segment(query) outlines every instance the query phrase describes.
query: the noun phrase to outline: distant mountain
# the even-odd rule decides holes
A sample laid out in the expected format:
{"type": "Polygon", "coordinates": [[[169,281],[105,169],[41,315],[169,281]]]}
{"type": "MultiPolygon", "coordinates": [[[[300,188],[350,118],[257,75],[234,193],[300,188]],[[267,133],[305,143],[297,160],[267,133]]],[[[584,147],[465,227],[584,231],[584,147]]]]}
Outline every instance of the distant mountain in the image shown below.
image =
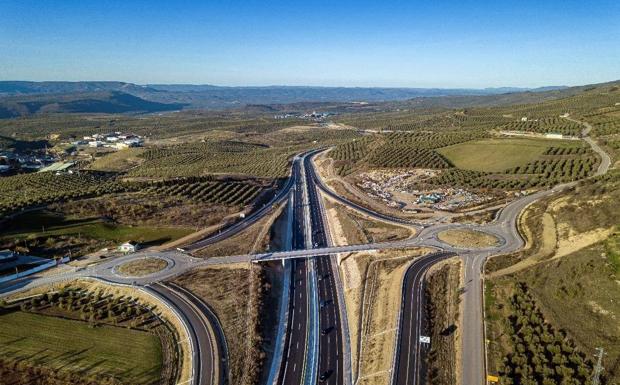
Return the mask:
{"type": "Polygon", "coordinates": [[[129,94],[117,91],[105,91],[101,92],[85,92],[32,94],[0,98],[0,118],[10,118],[43,113],[141,113],[164,111],[179,110],[183,108],[184,104],[167,104],[149,101],[129,94]]]}
{"type": "Polygon", "coordinates": [[[239,108],[248,105],[264,105],[312,102],[381,102],[400,101],[423,97],[471,96],[483,96],[526,91],[538,92],[539,90],[562,89],[566,87],[546,87],[542,89],[510,88],[462,89],[413,88],[331,87],[296,86],[230,87],[207,85],[175,84],[160,84],[138,85],[130,83],[109,81],[91,82],[39,82],[17,81],[0,81],[0,101],[4,97],[32,95],[41,95],[104,92],[120,92],[132,95],[151,102],[183,104],[188,108],[205,109],[239,108]]]}
{"type": "Polygon", "coordinates": [[[54,81],[37,82],[25,81],[0,81],[0,96],[4,95],[8,96],[12,95],[35,94],[45,94],[58,93],[62,94],[75,93],[113,91],[117,91],[132,94],[146,92],[157,92],[154,90],[149,90],[148,87],[125,82],[109,81],[84,81],[76,82],[54,81]]]}

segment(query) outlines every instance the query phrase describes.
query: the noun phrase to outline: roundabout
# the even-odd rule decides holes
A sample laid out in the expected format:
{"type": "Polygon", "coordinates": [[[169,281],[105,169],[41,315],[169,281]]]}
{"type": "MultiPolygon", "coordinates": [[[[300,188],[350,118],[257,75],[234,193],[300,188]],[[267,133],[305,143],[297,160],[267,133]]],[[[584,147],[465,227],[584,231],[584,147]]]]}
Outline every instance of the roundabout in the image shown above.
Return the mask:
{"type": "Polygon", "coordinates": [[[146,256],[144,257],[120,263],[113,268],[114,273],[120,276],[128,278],[140,278],[149,276],[170,268],[174,265],[174,260],[165,258],[150,256],[146,256]]]}

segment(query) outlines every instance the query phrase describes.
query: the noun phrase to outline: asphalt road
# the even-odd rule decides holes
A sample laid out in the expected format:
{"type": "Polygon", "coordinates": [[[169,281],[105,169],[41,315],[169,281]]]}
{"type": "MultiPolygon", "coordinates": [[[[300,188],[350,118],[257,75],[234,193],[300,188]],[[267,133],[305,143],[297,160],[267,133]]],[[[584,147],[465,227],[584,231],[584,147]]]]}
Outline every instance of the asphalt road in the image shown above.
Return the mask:
{"type": "Polygon", "coordinates": [[[283,354],[283,363],[280,368],[280,374],[277,383],[287,385],[299,385],[303,383],[306,358],[306,343],[308,319],[307,262],[304,260],[294,260],[292,272],[291,289],[288,328],[285,341],[285,346],[283,354]]]}
{"type": "MultiPolygon", "coordinates": [[[[319,255],[316,260],[319,296],[319,326],[320,334],[319,341],[318,382],[329,385],[339,385],[344,384],[343,351],[343,340],[339,308],[340,304],[330,258],[329,255],[319,255]]],[[[311,157],[309,156],[304,159],[304,165],[310,210],[313,248],[328,247],[327,230],[323,218],[318,192],[315,183],[314,168],[310,165],[311,157]]]]}
{"type": "Polygon", "coordinates": [[[192,362],[194,363],[192,377],[190,383],[197,385],[213,385],[221,383],[219,379],[219,373],[223,373],[223,368],[220,368],[220,363],[218,359],[216,343],[212,338],[209,322],[207,316],[187,295],[176,288],[165,285],[165,284],[156,283],[150,286],[146,290],[151,290],[175,306],[188,328],[193,349],[192,362]]]}
{"type": "MultiPolygon", "coordinates": [[[[289,301],[289,312],[288,327],[285,339],[283,354],[283,363],[280,367],[280,372],[277,380],[277,384],[288,385],[301,385],[304,379],[306,359],[308,324],[308,280],[307,261],[302,259],[292,261],[293,265],[289,301]]],[[[301,162],[295,162],[293,169],[294,180],[292,249],[305,249],[307,243],[306,238],[304,199],[304,185],[300,173],[301,162]]]]}
{"type": "Polygon", "coordinates": [[[420,336],[430,336],[427,323],[426,305],[428,300],[425,293],[426,283],[426,273],[430,267],[444,259],[455,256],[453,253],[439,252],[424,256],[413,261],[406,273],[403,286],[396,357],[392,380],[392,384],[399,385],[413,385],[426,384],[426,358],[430,345],[420,342],[420,336]]]}
{"type": "MultiPolygon", "coordinates": [[[[400,218],[380,213],[351,201],[335,192],[328,187],[317,174],[315,169],[310,159],[309,163],[306,167],[307,172],[310,174],[315,185],[319,187],[324,193],[337,201],[371,217],[390,222],[413,226],[424,226],[419,222],[400,218]]],[[[307,158],[312,158],[316,153],[312,153],[307,158]]]]}

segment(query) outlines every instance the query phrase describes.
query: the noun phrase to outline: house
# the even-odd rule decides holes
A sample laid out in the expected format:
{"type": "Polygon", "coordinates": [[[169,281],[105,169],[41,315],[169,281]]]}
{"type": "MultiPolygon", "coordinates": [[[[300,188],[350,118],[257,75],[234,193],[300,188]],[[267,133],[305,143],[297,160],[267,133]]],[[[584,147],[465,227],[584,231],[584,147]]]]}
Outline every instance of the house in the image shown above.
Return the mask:
{"type": "Polygon", "coordinates": [[[88,142],[89,147],[102,147],[103,145],[104,144],[100,141],[97,140],[93,141],[88,142]]]}
{"type": "Polygon", "coordinates": [[[137,138],[131,138],[133,139],[129,139],[122,142],[126,144],[130,147],[140,147],[143,145],[143,141],[141,139],[137,138]]]}
{"type": "Polygon", "coordinates": [[[521,120],[523,122],[527,122],[528,120],[528,118],[526,117],[522,117],[521,120]]]}
{"type": "Polygon", "coordinates": [[[120,245],[118,248],[119,251],[125,253],[132,253],[138,251],[140,249],[138,242],[129,241],[120,245]]]}
{"type": "Polygon", "coordinates": [[[126,149],[130,147],[127,143],[121,142],[119,143],[117,143],[113,144],[113,147],[120,150],[122,149],[126,149]]]}

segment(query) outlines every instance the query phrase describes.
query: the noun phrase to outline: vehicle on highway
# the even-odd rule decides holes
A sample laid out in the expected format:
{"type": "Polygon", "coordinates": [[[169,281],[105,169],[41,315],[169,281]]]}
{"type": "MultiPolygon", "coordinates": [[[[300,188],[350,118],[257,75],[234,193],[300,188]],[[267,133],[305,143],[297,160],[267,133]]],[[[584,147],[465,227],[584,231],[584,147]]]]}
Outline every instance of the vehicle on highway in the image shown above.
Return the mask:
{"type": "Polygon", "coordinates": [[[328,305],[332,302],[330,299],[324,300],[326,299],[321,299],[319,303],[320,303],[320,307],[323,308],[328,305]]]}
{"type": "Polygon", "coordinates": [[[330,377],[333,372],[331,369],[324,372],[320,375],[319,380],[321,382],[325,382],[330,377]]]}

